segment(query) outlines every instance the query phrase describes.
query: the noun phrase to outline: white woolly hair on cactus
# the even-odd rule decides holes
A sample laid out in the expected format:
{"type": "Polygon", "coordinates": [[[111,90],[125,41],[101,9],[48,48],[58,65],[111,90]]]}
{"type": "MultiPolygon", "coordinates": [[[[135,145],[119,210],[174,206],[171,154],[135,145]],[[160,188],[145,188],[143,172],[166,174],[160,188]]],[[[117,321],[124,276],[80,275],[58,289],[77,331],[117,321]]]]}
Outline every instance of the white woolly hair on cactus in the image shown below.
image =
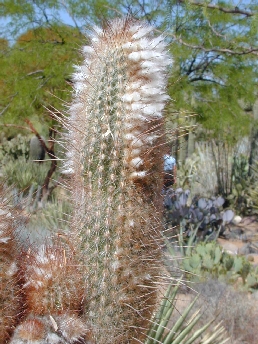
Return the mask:
{"type": "Polygon", "coordinates": [[[88,330],[84,322],[78,318],[78,316],[68,312],[61,315],[49,316],[40,316],[30,315],[24,320],[19,324],[15,330],[13,337],[10,342],[10,344],[47,344],[45,343],[54,344],[71,344],[81,342],[88,344],[92,343],[87,337],[88,330]]]}
{"type": "Polygon", "coordinates": [[[90,45],[82,48],[83,62],[81,66],[77,66],[73,75],[74,87],[74,95],[66,125],[67,161],[64,167],[64,171],[71,174],[71,199],[74,205],[74,212],[71,224],[71,234],[80,249],[78,253],[85,269],[85,297],[84,314],[92,328],[93,336],[96,343],[108,343],[117,344],[141,342],[156,304],[158,282],[160,274],[160,216],[157,210],[162,204],[161,195],[164,137],[162,111],[169,97],[166,93],[167,69],[171,62],[163,36],[155,37],[152,27],[131,18],[109,21],[103,29],[95,27],[89,35],[90,45]]]}

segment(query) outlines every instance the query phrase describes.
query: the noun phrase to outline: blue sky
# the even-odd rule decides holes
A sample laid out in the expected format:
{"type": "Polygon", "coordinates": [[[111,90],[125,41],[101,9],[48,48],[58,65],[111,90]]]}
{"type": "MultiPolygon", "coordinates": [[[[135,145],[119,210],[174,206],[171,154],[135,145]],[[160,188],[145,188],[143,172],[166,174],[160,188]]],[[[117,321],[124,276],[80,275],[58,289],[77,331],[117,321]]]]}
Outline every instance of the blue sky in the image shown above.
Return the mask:
{"type": "MultiPolygon", "coordinates": [[[[0,37],[4,37],[10,40],[11,44],[13,40],[16,40],[11,37],[9,28],[8,27],[9,22],[10,24],[10,19],[6,18],[0,18],[0,37]]],[[[68,13],[64,10],[60,10],[59,12],[60,18],[62,22],[68,25],[74,26],[74,23],[72,19],[68,13]]],[[[81,25],[83,24],[78,20],[77,21],[79,25],[81,25]]],[[[49,13],[51,13],[50,11],[49,13]]],[[[21,32],[22,34],[22,31],[21,32]]]]}

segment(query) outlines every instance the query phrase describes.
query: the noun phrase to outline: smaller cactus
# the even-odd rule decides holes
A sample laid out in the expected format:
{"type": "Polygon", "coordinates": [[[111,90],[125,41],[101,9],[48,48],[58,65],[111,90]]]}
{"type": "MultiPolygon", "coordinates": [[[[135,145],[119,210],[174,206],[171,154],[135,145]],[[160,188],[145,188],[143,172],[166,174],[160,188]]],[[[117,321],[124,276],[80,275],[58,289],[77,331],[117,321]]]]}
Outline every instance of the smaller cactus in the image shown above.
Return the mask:
{"type": "Polygon", "coordinates": [[[81,306],[84,295],[84,290],[80,271],[80,267],[75,257],[75,253],[70,244],[68,246],[61,242],[55,242],[51,245],[44,244],[34,251],[29,251],[23,261],[24,269],[24,283],[23,287],[28,316],[16,329],[11,340],[10,344],[71,344],[83,340],[83,343],[89,343],[90,332],[86,323],[80,319],[81,306]]]}
{"type": "Polygon", "coordinates": [[[233,283],[241,277],[244,289],[247,289],[251,291],[258,288],[258,269],[254,269],[250,262],[245,257],[237,256],[233,256],[223,251],[223,249],[215,242],[208,242],[210,243],[201,242],[194,247],[182,262],[183,269],[188,272],[188,278],[199,279],[207,275],[211,275],[215,278],[223,278],[227,281],[233,283]]]}
{"type": "Polygon", "coordinates": [[[223,264],[224,268],[225,266],[226,271],[228,271],[233,267],[234,261],[234,257],[233,257],[228,254],[225,254],[224,252],[222,260],[223,264]]]}
{"type": "MultiPolygon", "coordinates": [[[[38,138],[35,136],[33,136],[30,141],[30,155],[29,153],[30,160],[42,160],[42,162],[45,158],[45,150],[38,138]]],[[[43,137],[42,137],[44,141],[45,141],[43,137]]]]}
{"type": "Polygon", "coordinates": [[[28,253],[25,262],[25,280],[24,289],[28,311],[38,315],[42,315],[60,313],[67,311],[79,312],[81,308],[81,303],[84,293],[82,281],[80,272],[72,251],[59,244],[51,246],[45,245],[41,245],[37,251],[28,253]]]}
{"type": "Polygon", "coordinates": [[[164,199],[164,204],[167,211],[166,214],[166,221],[168,226],[170,221],[173,226],[181,224],[184,228],[184,232],[188,235],[191,231],[191,225],[198,225],[198,232],[202,233],[202,238],[209,237],[212,233],[218,235],[225,230],[225,225],[233,220],[234,216],[234,212],[232,210],[228,209],[224,211],[222,207],[225,201],[221,196],[212,199],[195,197],[191,200],[190,190],[184,190],[181,188],[173,189],[169,188],[166,192],[164,199]]]}
{"type": "Polygon", "coordinates": [[[69,344],[76,343],[81,340],[86,344],[90,344],[91,342],[89,338],[89,332],[85,324],[79,319],[77,315],[72,314],[68,313],[65,313],[61,315],[51,316],[30,316],[21,323],[16,329],[10,344],[69,344]]]}
{"type": "Polygon", "coordinates": [[[17,321],[17,318],[22,314],[21,300],[22,298],[20,290],[20,284],[21,276],[19,272],[19,268],[17,263],[18,253],[19,251],[17,243],[15,239],[15,231],[20,219],[19,214],[15,214],[14,218],[15,209],[10,209],[4,196],[4,190],[0,185],[0,344],[6,343],[6,341],[11,334],[17,321]]]}
{"type": "Polygon", "coordinates": [[[248,274],[248,275],[246,279],[246,283],[249,288],[253,288],[257,289],[258,285],[258,277],[255,273],[252,273],[248,274]]]}

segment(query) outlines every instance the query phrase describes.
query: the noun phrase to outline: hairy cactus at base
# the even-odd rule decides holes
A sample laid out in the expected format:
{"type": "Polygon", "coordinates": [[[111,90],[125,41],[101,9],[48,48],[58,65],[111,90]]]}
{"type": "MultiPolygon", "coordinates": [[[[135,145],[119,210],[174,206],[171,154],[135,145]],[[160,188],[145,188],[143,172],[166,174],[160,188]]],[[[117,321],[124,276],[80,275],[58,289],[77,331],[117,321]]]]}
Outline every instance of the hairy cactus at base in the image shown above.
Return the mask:
{"type": "Polygon", "coordinates": [[[20,286],[21,276],[19,272],[18,261],[19,249],[15,237],[15,231],[17,227],[21,222],[20,216],[16,210],[9,207],[4,188],[0,184],[0,344],[6,343],[23,311],[21,300],[20,286]]]}
{"type": "Polygon", "coordinates": [[[156,288],[160,273],[160,209],[162,205],[161,194],[164,140],[162,111],[169,97],[166,93],[166,71],[171,62],[162,36],[154,37],[153,28],[140,22],[127,18],[108,22],[103,30],[95,26],[90,36],[90,45],[82,49],[84,61],[74,74],[74,98],[69,110],[70,115],[66,123],[67,132],[66,136],[67,160],[65,167],[65,172],[72,174],[71,181],[72,200],[74,204],[74,212],[71,224],[72,232],[78,245],[85,272],[85,291],[86,289],[84,312],[92,328],[94,339],[98,344],[107,343],[117,344],[128,343],[139,343],[143,338],[156,302],[156,288]]]}
{"type": "Polygon", "coordinates": [[[73,249],[60,241],[61,242],[49,245],[45,244],[32,251],[30,250],[23,261],[24,269],[24,285],[23,285],[27,316],[15,330],[10,344],[39,344],[43,343],[56,344],[70,344],[83,340],[83,343],[88,343],[89,331],[85,322],[80,319],[81,308],[84,291],[81,274],[79,270],[78,263],[74,258],[73,249]]]}
{"type": "Polygon", "coordinates": [[[84,323],[77,316],[72,314],[68,312],[62,315],[46,316],[33,316],[31,315],[20,324],[16,329],[13,337],[10,344],[69,344],[81,342],[82,339],[84,344],[91,344],[92,342],[88,340],[86,336],[87,330],[84,323]]]}
{"type": "Polygon", "coordinates": [[[42,245],[36,250],[28,253],[24,261],[25,268],[24,275],[25,282],[23,287],[28,311],[34,314],[43,315],[57,313],[61,313],[65,311],[79,312],[81,308],[81,302],[83,294],[82,278],[78,269],[78,265],[74,259],[72,252],[59,243],[58,245],[42,245]]]}

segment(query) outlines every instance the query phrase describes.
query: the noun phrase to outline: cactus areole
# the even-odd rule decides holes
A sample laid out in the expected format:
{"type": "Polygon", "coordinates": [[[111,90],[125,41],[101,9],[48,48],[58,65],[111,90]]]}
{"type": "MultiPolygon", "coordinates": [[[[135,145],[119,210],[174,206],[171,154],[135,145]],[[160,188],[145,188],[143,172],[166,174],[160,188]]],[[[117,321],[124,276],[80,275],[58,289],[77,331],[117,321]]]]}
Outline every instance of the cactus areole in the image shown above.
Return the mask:
{"type": "Polygon", "coordinates": [[[64,172],[71,174],[71,188],[74,212],[70,227],[80,247],[85,274],[85,302],[84,311],[97,343],[139,343],[144,337],[148,323],[156,303],[156,287],[160,272],[160,244],[159,240],[160,221],[157,209],[161,204],[161,188],[162,182],[164,138],[162,112],[169,97],[166,93],[167,69],[171,63],[163,36],[155,36],[152,27],[131,18],[112,20],[102,29],[95,27],[90,34],[90,45],[82,48],[84,60],[73,75],[74,93],[66,125],[67,160],[64,166],[64,172]]]}

